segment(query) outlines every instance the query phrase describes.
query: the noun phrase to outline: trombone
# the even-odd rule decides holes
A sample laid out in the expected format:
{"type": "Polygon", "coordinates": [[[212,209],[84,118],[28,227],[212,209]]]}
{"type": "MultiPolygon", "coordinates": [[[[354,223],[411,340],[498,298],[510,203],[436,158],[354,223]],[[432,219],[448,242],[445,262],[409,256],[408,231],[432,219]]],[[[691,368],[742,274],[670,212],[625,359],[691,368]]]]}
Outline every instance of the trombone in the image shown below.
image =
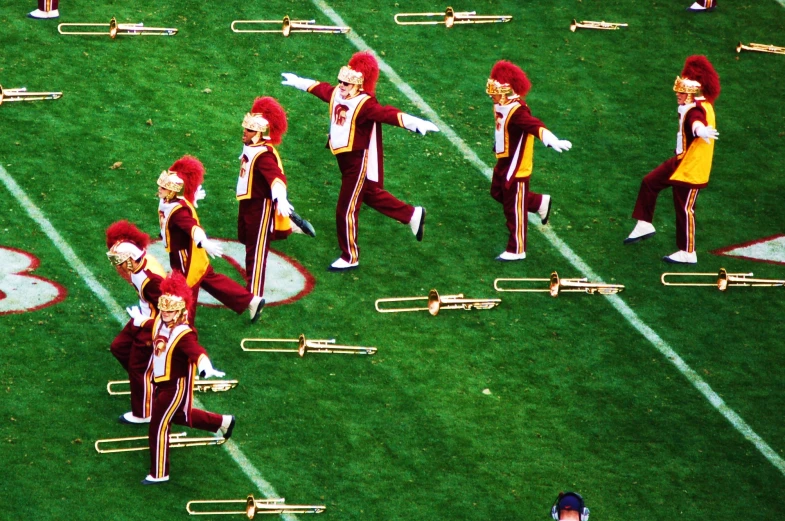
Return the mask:
{"type": "MultiPolygon", "coordinates": [[[[236,380],[194,380],[194,391],[199,392],[206,392],[210,391],[215,392],[222,392],[230,390],[236,387],[240,383],[236,380]]],[[[130,386],[130,380],[118,380],[116,381],[109,381],[107,385],[107,391],[109,395],[130,395],[131,393],[130,389],[126,390],[118,390],[117,387],[130,386]]]]}
{"type": "Polygon", "coordinates": [[[663,273],[661,277],[662,284],[668,286],[715,286],[721,291],[725,291],[731,286],[764,287],[775,287],[785,285],[785,280],[761,279],[751,278],[754,273],[728,273],[725,268],[721,268],[718,273],[663,273]],[[704,282],[685,282],[679,283],[667,282],[666,279],[675,277],[717,277],[716,282],[712,283],[704,282]]]}
{"type": "Polygon", "coordinates": [[[0,106],[4,102],[35,101],[60,99],[62,96],[63,92],[28,92],[26,88],[4,89],[0,84],[0,106]]]}
{"type": "Polygon", "coordinates": [[[114,40],[118,35],[123,36],[127,35],[132,36],[172,36],[178,33],[178,29],[174,28],[162,28],[144,27],[143,23],[130,24],[128,23],[118,23],[116,18],[112,17],[109,23],[62,23],[58,25],[58,33],[65,35],[108,35],[114,40]],[[108,27],[108,32],[97,30],[63,30],[64,27],[95,27],[97,28],[108,27]]]}
{"type": "Polygon", "coordinates": [[[282,22],[277,20],[236,20],[231,23],[230,27],[233,32],[238,33],[282,33],[284,37],[288,37],[292,32],[326,33],[341,34],[349,33],[351,29],[348,27],[315,25],[315,20],[292,20],[288,15],[283,18],[282,22]],[[237,24],[282,24],[282,29],[236,29],[237,24]]]}
{"type": "Polygon", "coordinates": [[[398,13],[393,17],[397,25],[432,25],[445,24],[446,28],[450,28],[456,24],[475,24],[498,23],[508,22],[512,19],[512,15],[476,15],[476,12],[455,12],[452,7],[448,7],[444,13],[398,13]],[[425,18],[438,17],[441,16],[445,18],[441,21],[420,20],[410,21],[401,21],[402,18],[425,18]]]}
{"type": "Polygon", "coordinates": [[[603,295],[615,294],[624,290],[625,286],[617,284],[595,283],[588,282],[586,278],[561,279],[555,270],[548,279],[544,278],[499,278],[494,280],[494,287],[497,291],[504,292],[549,292],[552,297],[556,297],[562,292],[577,292],[591,294],[597,293],[603,295]],[[549,282],[549,288],[544,289],[508,288],[500,287],[499,282],[549,282]]]}
{"type": "Polygon", "coordinates": [[[743,50],[747,51],[769,53],[776,54],[785,54],[785,47],[781,47],[772,45],[761,44],[755,43],[751,43],[748,45],[744,45],[740,41],[736,48],[736,52],[739,53],[743,50]]]}
{"type": "Polygon", "coordinates": [[[581,21],[579,22],[574,19],[573,20],[570,27],[571,32],[575,32],[578,28],[584,29],[607,30],[617,30],[621,27],[626,27],[629,25],[625,23],[611,23],[603,21],[598,22],[596,21],[581,21]]]}
{"type": "Polygon", "coordinates": [[[428,296],[422,297],[385,298],[376,300],[375,309],[381,313],[390,313],[420,311],[427,311],[434,316],[438,315],[441,309],[461,309],[465,310],[478,309],[491,309],[497,306],[501,303],[501,299],[466,299],[463,294],[449,295],[440,296],[436,289],[430,289],[428,296]],[[422,307],[398,308],[380,307],[380,303],[385,302],[402,302],[417,301],[419,300],[427,300],[427,307],[422,307]]]}
{"type": "MultiPolygon", "coordinates": [[[[255,499],[251,494],[246,499],[226,500],[192,500],[187,503],[186,508],[189,515],[244,515],[249,519],[254,519],[256,514],[284,514],[323,513],[326,507],[323,505],[287,505],[284,498],[255,499]],[[217,505],[236,504],[238,503],[246,505],[244,510],[214,510],[210,511],[198,510],[194,510],[191,505],[217,505]]],[[[222,508],[220,507],[210,507],[213,508],[222,508]]]]}
{"type": "Polygon", "coordinates": [[[363,347],[336,345],[334,339],[324,340],[307,340],[302,333],[298,339],[278,339],[256,338],[244,338],[241,342],[241,346],[242,350],[252,352],[271,352],[298,353],[302,358],[307,353],[346,354],[372,355],[377,352],[377,347],[363,347]],[[289,349],[276,347],[270,348],[259,348],[246,347],[246,344],[250,344],[256,342],[298,343],[297,349],[289,349]]]}
{"type": "MultiPolygon", "coordinates": [[[[142,436],[138,437],[129,437],[97,440],[94,445],[98,453],[111,453],[150,450],[147,444],[143,446],[130,443],[143,440],[149,440],[148,436],[142,436]],[[104,446],[116,444],[121,446],[111,448],[103,448],[104,446]],[[126,444],[131,444],[131,446],[122,446],[126,444]]],[[[221,445],[227,441],[223,436],[217,437],[202,437],[188,438],[185,432],[179,433],[171,433],[169,436],[169,444],[170,448],[212,445],[221,445]]]]}

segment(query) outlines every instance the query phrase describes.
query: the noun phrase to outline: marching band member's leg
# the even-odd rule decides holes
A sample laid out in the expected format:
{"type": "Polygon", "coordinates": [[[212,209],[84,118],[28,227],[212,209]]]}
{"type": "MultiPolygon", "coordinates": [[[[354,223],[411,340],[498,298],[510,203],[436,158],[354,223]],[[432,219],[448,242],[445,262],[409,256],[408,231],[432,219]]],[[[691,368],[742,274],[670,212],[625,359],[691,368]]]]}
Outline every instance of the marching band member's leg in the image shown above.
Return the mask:
{"type": "Polygon", "coordinates": [[[361,149],[360,151],[343,153],[336,156],[342,176],[341,185],[336,210],[336,229],[338,241],[342,254],[330,267],[330,271],[340,271],[356,267],[359,262],[358,232],[359,220],[359,212],[363,202],[365,185],[366,151],[361,149]]]}
{"type": "Polygon", "coordinates": [[[526,255],[527,223],[527,197],[529,178],[513,179],[508,188],[504,189],[504,211],[507,227],[510,233],[506,249],[495,259],[501,261],[512,261],[525,259],[526,255]]]}
{"type": "Polygon", "coordinates": [[[693,264],[697,263],[697,255],[695,251],[695,207],[699,189],[681,186],[673,186],[673,197],[676,220],[676,239],[678,251],[662,259],[669,263],[689,264],[693,264]]]}
{"type": "Polygon", "coordinates": [[[146,423],[150,421],[153,389],[152,378],[152,366],[151,362],[152,352],[152,333],[151,328],[142,328],[137,336],[131,351],[129,362],[129,375],[131,394],[131,415],[126,414],[122,418],[133,423],[146,423]]]}
{"type": "Polygon", "coordinates": [[[425,208],[421,207],[415,207],[398,199],[389,192],[383,188],[383,183],[366,180],[366,185],[363,197],[363,202],[368,206],[388,217],[394,219],[403,224],[408,224],[419,242],[422,240],[424,225],[425,208]]]}
{"type": "Polygon", "coordinates": [[[200,284],[207,292],[236,313],[240,314],[247,309],[250,309],[252,302],[258,302],[262,300],[261,297],[255,296],[244,287],[227,276],[218,273],[210,266],[207,270],[200,284]]]}
{"type": "Polygon", "coordinates": [[[273,214],[274,205],[271,199],[241,200],[238,227],[238,234],[240,241],[246,246],[245,269],[246,267],[247,288],[254,296],[263,296],[267,259],[269,251],[269,246],[274,227],[273,214]]]}
{"type": "Polygon", "coordinates": [[[527,198],[527,205],[528,211],[537,213],[541,220],[541,224],[544,225],[548,224],[551,207],[551,196],[547,194],[541,194],[529,191],[527,198]]]}
{"type": "Polygon", "coordinates": [[[632,244],[648,238],[654,235],[656,231],[652,223],[658,195],[664,189],[670,186],[669,179],[678,164],[678,159],[672,157],[660,165],[644,177],[641,184],[632,217],[638,221],[634,229],[624,241],[624,244],[632,244]]]}
{"type": "Polygon", "coordinates": [[[188,393],[187,379],[183,377],[156,387],[149,431],[149,444],[151,460],[150,473],[141,483],[146,485],[156,484],[168,481],[169,477],[169,441],[170,427],[175,415],[186,400],[188,393]]]}
{"type": "Polygon", "coordinates": [[[59,17],[59,0],[38,0],[38,8],[28,14],[28,17],[39,19],[53,19],[59,17]]]}

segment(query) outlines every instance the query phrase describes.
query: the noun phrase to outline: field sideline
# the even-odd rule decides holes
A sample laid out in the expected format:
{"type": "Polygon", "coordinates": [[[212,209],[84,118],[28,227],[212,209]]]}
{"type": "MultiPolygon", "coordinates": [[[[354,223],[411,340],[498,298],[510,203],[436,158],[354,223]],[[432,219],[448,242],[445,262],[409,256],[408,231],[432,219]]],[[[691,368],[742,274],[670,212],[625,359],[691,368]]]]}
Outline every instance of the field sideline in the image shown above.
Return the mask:
{"type": "Polygon", "coordinates": [[[654,1],[650,13],[619,0],[520,5],[512,0],[480,0],[470,8],[483,12],[512,12],[515,22],[486,28],[455,28],[450,32],[388,27],[392,12],[443,9],[418,2],[272,1],[262,17],[309,12],[319,22],[353,27],[346,37],[295,35],[286,40],[227,35],[226,18],[256,18],[261,8],[229,0],[223,11],[186,1],[188,9],[142,0],[136,4],[73,2],[61,21],[100,19],[111,9],[120,21],[143,18],[147,25],[180,25],[180,34],[163,42],[57,38],[53,23],[22,22],[5,7],[0,12],[9,29],[0,41],[12,56],[0,68],[2,86],[63,89],[62,101],[0,106],[0,252],[22,252],[40,262],[30,274],[65,287],[64,301],[34,311],[0,315],[0,333],[11,340],[0,362],[0,457],[11,478],[0,498],[10,519],[184,519],[188,499],[281,495],[291,503],[326,504],[324,519],[544,519],[557,491],[573,488],[586,496],[594,520],[685,518],[708,514],[723,521],[778,516],[771,494],[785,482],[785,424],[778,413],[785,403],[779,384],[785,376],[781,288],[684,289],[659,286],[660,256],[673,250],[673,210],[666,190],[658,206],[656,239],[623,248],[639,178],[668,155],[673,133],[671,81],[688,53],[707,53],[724,79],[717,107],[720,132],[711,183],[699,204],[698,271],[752,272],[766,278],[785,278],[782,264],[764,264],[710,253],[758,238],[779,236],[785,217],[781,204],[785,116],[782,56],[732,53],[733,38],[771,43],[785,31],[784,2],[724,2],[708,17],[688,17],[677,0],[654,1]],[[115,422],[128,404],[105,394],[104,381],[123,377],[108,348],[134,295],[104,261],[103,229],[114,220],[127,217],[155,235],[154,174],[184,152],[198,155],[208,168],[207,199],[199,212],[211,238],[234,238],[237,129],[251,99],[261,93],[276,96],[288,111],[290,128],[281,149],[295,207],[317,226],[317,239],[294,237],[272,246],[314,276],[315,286],[301,299],[268,308],[256,326],[224,309],[200,309],[200,338],[216,365],[242,384],[230,393],[198,395],[205,409],[238,415],[238,432],[223,448],[178,449],[172,453],[172,482],[152,490],[138,485],[146,470],[146,455],[96,455],[94,439],[144,431],[115,422]],[[359,48],[373,50],[381,59],[379,99],[438,124],[442,133],[420,136],[385,128],[386,184],[392,193],[429,209],[425,242],[370,211],[362,213],[362,265],[354,273],[324,273],[335,252],[333,232],[338,169],[323,147],[325,104],[280,85],[280,71],[331,81],[340,64],[359,48]],[[506,239],[499,209],[489,197],[491,122],[483,88],[489,67],[499,57],[522,63],[532,79],[531,110],[575,148],[560,155],[537,144],[532,189],[555,195],[555,213],[548,227],[530,221],[529,258],[504,266],[492,260],[506,239]],[[493,311],[381,315],[372,310],[376,297],[426,294],[430,288],[505,301],[493,311]],[[239,351],[240,338],[295,336],[299,334],[380,348],[375,357],[253,355],[239,351]],[[563,276],[627,284],[621,296],[494,294],[494,277],[543,277],[555,269],[563,276]],[[630,21],[630,31],[570,33],[561,26],[566,18],[630,21]],[[252,77],[242,66],[250,52],[260,56],[252,77]],[[651,17],[644,43],[635,28],[651,17]]]}

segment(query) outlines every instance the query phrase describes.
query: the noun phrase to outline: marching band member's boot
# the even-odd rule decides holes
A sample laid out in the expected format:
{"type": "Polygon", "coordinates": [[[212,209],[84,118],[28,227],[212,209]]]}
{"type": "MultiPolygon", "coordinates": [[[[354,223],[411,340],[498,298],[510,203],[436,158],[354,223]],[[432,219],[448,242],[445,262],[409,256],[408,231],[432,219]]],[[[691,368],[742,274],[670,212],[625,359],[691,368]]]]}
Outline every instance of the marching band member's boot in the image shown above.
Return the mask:
{"type": "Polygon", "coordinates": [[[223,420],[219,431],[225,440],[229,440],[231,438],[236,421],[235,417],[231,415],[223,415],[223,420]]]}
{"type": "Polygon", "coordinates": [[[135,416],[131,410],[118,418],[118,422],[126,424],[146,424],[150,423],[150,417],[143,418],[135,416]]]}
{"type": "Polygon", "coordinates": [[[422,241],[424,230],[424,225],[426,212],[423,207],[415,207],[415,210],[409,223],[408,223],[413,233],[416,237],[416,241],[422,241]]]}
{"type": "Polygon", "coordinates": [[[526,254],[525,252],[518,254],[506,251],[504,251],[494,259],[500,261],[513,261],[522,260],[526,258],[526,254]]]}
{"type": "Polygon", "coordinates": [[[689,252],[682,250],[680,250],[668,256],[663,257],[662,260],[665,262],[675,264],[697,264],[697,257],[696,252],[689,252]]]}
{"type": "Polygon", "coordinates": [[[638,242],[648,238],[654,235],[656,231],[654,227],[651,223],[644,221],[639,220],[633,230],[629,235],[624,241],[624,244],[630,244],[638,242]]]}
{"type": "Polygon", "coordinates": [[[335,261],[328,267],[328,271],[344,271],[356,268],[360,262],[351,263],[340,257],[335,261]]]}
{"type": "Polygon", "coordinates": [[[265,300],[260,296],[254,296],[249,305],[248,308],[252,324],[258,319],[262,312],[263,308],[265,304],[265,300]]]}

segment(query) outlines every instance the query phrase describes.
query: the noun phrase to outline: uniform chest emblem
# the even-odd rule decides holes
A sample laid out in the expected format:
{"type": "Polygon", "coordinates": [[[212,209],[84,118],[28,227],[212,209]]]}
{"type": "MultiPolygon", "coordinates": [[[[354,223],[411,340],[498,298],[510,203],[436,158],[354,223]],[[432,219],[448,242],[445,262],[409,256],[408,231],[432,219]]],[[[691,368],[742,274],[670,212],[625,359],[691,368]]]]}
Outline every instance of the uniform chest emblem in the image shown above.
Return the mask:
{"type": "Polygon", "coordinates": [[[333,115],[333,120],[337,125],[342,126],[346,125],[347,116],[348,110],[349,112],[349,107],[345,105],[341,104],[337,104],[334,108],[333,115]]]}
{"type": "Polygon", "coordinates": [[[244,154],[241,159],[241,163],[239,177],[243,178],[248,174],[249,160],[244,154]]]}

